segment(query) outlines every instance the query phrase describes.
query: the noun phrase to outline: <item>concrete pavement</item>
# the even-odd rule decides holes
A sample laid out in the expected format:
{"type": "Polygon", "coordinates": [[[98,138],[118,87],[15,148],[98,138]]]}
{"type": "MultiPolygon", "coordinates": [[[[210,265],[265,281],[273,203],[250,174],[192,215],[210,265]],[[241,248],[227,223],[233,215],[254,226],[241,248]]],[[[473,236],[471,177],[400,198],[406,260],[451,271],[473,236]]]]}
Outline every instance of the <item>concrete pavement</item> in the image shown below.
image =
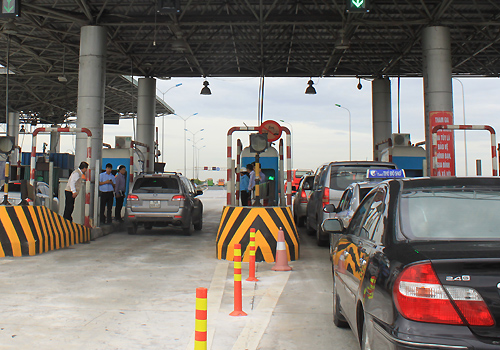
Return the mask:
{"type": "MultiPolygon", "coordinates": [[[[257,263],[257,276],[261,282],[243,282],[243,310],[249,314],[245,317],[232,317],[228,315],[233,309],[233,263],[215,259],[215,236],[225,198],[225,192],[210,189],[201,198],[204,204],[204,229],[187,238],[176,228],[156,228],[149,231],[141,229],[135,237],[122,232],[109,235],[87,244],[82,244],[32,257],[0,259],[0,292],[2,296],[0,307],[0,349],[32,350],[82,349],[194,349],[194,327],[195,291],[197,287],[209,288],[208,305],[209,349],[232,350],[259,349],[264,350],[327,349],[348,350],[360,348],[350,329],[336,329],[332,321],[332,290],[331,269],[327,249],[317,247],[313,239],[301,231],[301,260],[289,263],[294,269],[290,272],[271,272],[272,264],[257,263]]],[[[243,263],[243,280],[248,276],[248,264],[243,263]]]]}

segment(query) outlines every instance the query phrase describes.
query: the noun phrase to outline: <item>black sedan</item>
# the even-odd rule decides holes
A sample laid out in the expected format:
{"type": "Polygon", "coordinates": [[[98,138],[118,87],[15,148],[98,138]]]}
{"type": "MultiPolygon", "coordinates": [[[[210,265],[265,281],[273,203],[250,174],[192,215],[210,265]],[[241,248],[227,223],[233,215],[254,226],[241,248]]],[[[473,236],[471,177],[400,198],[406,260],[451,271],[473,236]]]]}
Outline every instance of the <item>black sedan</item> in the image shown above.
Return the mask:
{"type": "Polygon", "coordinates": [[[418,178],[386,181],[374,188],[361,203],[344,233],[342,223],[337,219],[324,220],[323,229],[336,237],[330,241],[336,242],[332,248],[333,277],[333,316],[335,325],[340,327],[349,325],[359,340],[362,349],[500,349],[500,178],[418,178]]]}

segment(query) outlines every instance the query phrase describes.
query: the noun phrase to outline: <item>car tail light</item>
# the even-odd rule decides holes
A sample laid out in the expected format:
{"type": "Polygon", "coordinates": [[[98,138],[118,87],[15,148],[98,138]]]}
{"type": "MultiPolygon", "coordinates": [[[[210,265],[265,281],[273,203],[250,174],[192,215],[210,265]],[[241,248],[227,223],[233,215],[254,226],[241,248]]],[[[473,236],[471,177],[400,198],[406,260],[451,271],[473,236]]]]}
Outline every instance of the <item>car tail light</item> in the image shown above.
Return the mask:
{"type": "Polygon", "coordinates": [[[307,196],[306,192],[302,190],[300,196],[300,203],[307,203],[307,196]]]}
{"type": "Polygon", "coordinates": [[[130,194],[127,196],[127,200],[131,201],[138,200],[139,200],[139,197],[136,195],[130,194]]]}
{"type": "Polygon", "coordinates": [[[177,195],[173,196],[171,200],[174,201],[178,201],[185,200],[185,196],[183,195],[177,195]]]}
{"type": "Polygon", "coordinates": [[[329,204],[330,199],[329,192],[330,192],[328,187],[325,187],[323,190],[322,204],[324,208],[327,204],[329,204]]]}
{"type": "Polygon", "coordinates": [[[475,289],[467,287],[449,286],[442,286],[430,263],[422,263],[410,266],[403,270],[398,277],[393,288],[393,293],[396,306],[401,315],[406,318],[411,320],[423,322],[459,325],[464,325],[463,318],[472,326],[491,326],[495,324],[492,316],[483,299],[475,289]],[[456,309],[460,310],[460,314],[456,309]]]}
{"type": "Polygon", "coordinates": [[[29,198],[27,198],[25,199],[28,204],[32,204],[33,202],[34,201],[29,198]]]}

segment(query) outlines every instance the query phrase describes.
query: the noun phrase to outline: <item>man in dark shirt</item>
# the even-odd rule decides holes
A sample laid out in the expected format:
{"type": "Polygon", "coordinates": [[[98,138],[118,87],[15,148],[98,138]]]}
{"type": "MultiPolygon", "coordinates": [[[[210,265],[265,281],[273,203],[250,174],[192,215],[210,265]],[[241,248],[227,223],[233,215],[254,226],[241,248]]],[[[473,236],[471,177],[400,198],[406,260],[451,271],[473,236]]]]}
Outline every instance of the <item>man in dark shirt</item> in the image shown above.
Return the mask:
{"type": "Polygon", "coordinates": [[[118,169],[118,173],[116,174],[115,181],[115,197],[116,201],[115,214],[115,219],[120,222],[124,222],[121,216],[121,213],[125,197],[126,191],[126,168],[124,165],[120,165],[118,169]]]}

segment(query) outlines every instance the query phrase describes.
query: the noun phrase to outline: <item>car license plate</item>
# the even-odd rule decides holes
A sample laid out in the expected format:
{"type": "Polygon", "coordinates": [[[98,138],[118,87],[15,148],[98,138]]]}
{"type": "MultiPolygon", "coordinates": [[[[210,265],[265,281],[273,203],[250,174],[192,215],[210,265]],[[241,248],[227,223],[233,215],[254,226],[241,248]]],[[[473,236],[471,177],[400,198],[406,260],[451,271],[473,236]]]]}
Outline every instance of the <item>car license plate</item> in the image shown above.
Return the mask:
{"type": "Polygon", "coordinates": [[[152,208],[161,208],[161,202],[159,201],[150,201],[150,203],[149,207],[152,208]]]}

